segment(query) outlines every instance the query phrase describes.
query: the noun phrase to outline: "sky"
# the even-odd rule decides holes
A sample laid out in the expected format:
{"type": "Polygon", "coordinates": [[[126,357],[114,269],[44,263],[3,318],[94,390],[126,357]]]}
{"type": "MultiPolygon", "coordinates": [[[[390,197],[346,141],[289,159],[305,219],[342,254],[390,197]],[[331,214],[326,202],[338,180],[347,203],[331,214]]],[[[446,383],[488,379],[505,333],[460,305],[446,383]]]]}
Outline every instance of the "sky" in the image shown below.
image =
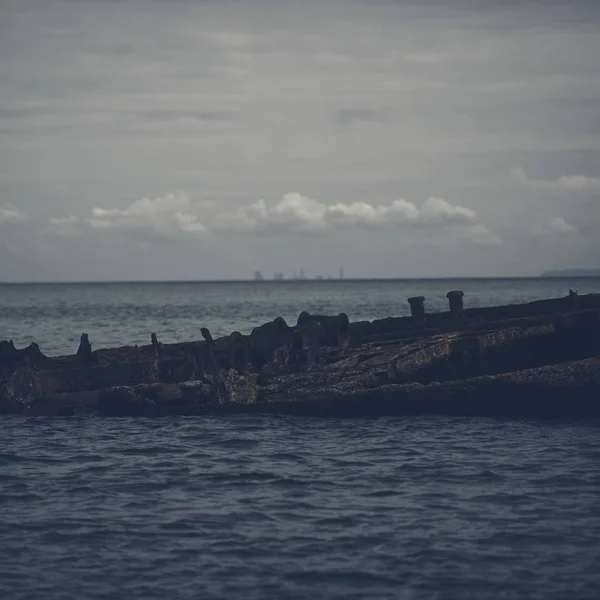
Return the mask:
{"type": "Polygon", "coordinates": [[[256,269],[269,278],[275,271],[289,275],[303,267],[307,275],[336,275],[342,266],[347,277],[447,277],[536,275],[551,268],[600,268],[600,2],[593,0],[333,0],[290,2],[255,0],[0,0],[0,281],[190,280],[251,278],[256,269]]]}

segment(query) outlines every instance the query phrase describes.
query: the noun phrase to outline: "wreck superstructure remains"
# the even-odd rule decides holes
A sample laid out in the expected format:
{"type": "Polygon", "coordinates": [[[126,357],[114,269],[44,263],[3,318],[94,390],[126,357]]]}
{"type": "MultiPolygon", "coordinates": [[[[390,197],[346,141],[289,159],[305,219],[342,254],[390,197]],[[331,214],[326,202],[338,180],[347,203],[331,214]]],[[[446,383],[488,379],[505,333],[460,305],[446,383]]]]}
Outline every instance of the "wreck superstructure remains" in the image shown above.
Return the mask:
{"type": "Polygon", "coordinates": [[[76,415],[129,416],[196,415],[233,412],[255,412],[325,416],[363,416],[433,414],[522,417],[600,417],[600,294],[579,295],[571,291],[566,297],[515,305],[466,309],[462,290],[448,292],[449,312],[426,314],[423,296],[409,298],[411,317],[394,317],[368,322],[351,322],[346,314],[327,316],[302,313],[293,327],[280,317],[255,328],[249,336],[237,332],[214,340],[207,328],[201,328],[202,341],[162,344],[154,333],[148,345],[93,350],[87,335],[83,333],[77,354],[48,358],[35,343],[18,350],[11,341],[0,342],[0,414],[64,416],[76,415]]]}

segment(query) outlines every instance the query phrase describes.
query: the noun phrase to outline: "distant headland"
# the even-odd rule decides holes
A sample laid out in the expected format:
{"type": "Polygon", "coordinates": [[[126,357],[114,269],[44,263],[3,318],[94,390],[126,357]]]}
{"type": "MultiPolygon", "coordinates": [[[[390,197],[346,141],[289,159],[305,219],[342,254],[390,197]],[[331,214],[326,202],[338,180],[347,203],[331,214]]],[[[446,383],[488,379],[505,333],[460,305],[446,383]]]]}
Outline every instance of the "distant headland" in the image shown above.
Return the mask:
{"type": "Polygon", "coordinates": [[[560,270],[555,270],[544,272],[539,277],[554,277],[559,278],[570,277],[574,278],[587,277],[600,277],[600,269],[564,269],[560,270]]]}

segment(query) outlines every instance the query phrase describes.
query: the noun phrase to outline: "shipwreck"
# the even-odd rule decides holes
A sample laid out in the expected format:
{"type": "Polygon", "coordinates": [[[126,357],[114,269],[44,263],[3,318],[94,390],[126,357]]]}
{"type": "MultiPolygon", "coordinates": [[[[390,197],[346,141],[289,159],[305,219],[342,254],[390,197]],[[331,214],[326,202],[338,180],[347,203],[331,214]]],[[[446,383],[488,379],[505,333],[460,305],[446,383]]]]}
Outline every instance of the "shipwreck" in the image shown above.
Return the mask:
{"type": "Polygon", "coordinates": [[[369,417],[423,414],[520,418],[600,417],[600,294],[580,295],[572,291],[565,297],[497,307],[465,308],[462,290],[448,292],[449,311],[427,314],[422,296],[408,298],[411,316],[352,323],[346,314],[327,316],[302,313],[292,326],[280,317],[254,328],[249,336],[237,332],[214,340],[207,328],[200,329],[201,341],[163,344],[153,332],[147,345],[94,350],[85,332],[75,355],[47,357],[36,344],[18,350],[12,341],[0,341],[0,414],[35,416],[75,416],[80,415],[153,417],[223,413],[262,413],[333,417],[369,417]]]}

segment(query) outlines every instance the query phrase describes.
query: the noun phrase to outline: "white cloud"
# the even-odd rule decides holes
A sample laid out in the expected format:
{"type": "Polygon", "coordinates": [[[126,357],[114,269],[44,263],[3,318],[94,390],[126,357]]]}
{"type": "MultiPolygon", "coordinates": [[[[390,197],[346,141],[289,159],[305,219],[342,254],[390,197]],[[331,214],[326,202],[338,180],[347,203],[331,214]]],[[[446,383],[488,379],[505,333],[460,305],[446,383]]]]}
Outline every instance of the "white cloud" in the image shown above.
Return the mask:
{"type": "Polygon", "coordinates": [[[199,222],[197,217],[195,215],[187,214],[178,211],[175,214],[175,220],[178,225],[180,230],[185,233],[197,234],[201,234],[206,233],[207,229],[203,224],[199,222]]]}
{"type": "Polygon", "coordinates": [[[545,235],[550,234],[567,234],[575,231],[575,229],[572,225],[565,221],[564,217],[555,217],[547,224],[541,224],[537,225],[534,231],[537,234],[545,235]]]}
{"type": "Polygon", "coordinates": [[[596,178],[579,175],[562,176],[556,179],[552,180],[535,179],[529,178],[522,167],[511,169],[511,177],[518,183],[534,191],[579,191],[600,189],[600,178],[596,178]]]}
{"type": "Polygon", "coordinates": [[[554,217],[550,223],[550,230],[563,233],[574,231],[574,227],[566,222],[563,217],[554,217]]]}
{"type": "Polygon", "coordinates": [[[19,223],[24,221],[28,218],[26,215],[13,207],[9,205],[7,206],[0,206],[0,225],[7,223],[19,223]]]}
{"type": "Polygon", "coordinates": [[[502,239],[478,222],[475,210],[451,203],[442,198],[430,197],[419,207],[405,199],[397,199],[388,204],[372,204],[365,201],[327,204],[294,192],[283,194],[279,201],[269,206],[263,198],[232,212],[217,212],[213,202],[193,203],[187,194],[171,194],[152,200],[144,198],[123,209],[95,207],[89,218],[82,220],[75,216],[50,218],[47,229],[61,236],[81,232],[84,227],[100,230],[134,231],[168,237],[208,235],[213,232],[249,233],[255,235],[297,233],[322,233],[334,230],[354,228],[388,230],[399,229],[437,232],[435,241],[461,240],[480,245],[498,245],[502,239]],[[206,214],[197,214],[205,208],[206,214]],[[440,230],[445,230],[441,238],[440,230]]]}
{"type": "Polygon", "coordinates": [[[436,222],[449,221],[461,223],[472,222],[476,220],[476,214],[473,210],[458,205],[454,205],[441,198],[430,197],[424,204],[421,211],[422,220],[436,222]]]}
{"type": "Polygon", "coordinates": [[[61,226],[66,225],[64,226],[74,225],[79,222],[79,218],[73,215],[66,217],[50,218],[48,222],[52,225],[61,226]]]}
{"type": "Polygon", "coordinates": [[[66,217],[53,217],[49,219],[47,230],[58,235],[68,236],[72,235],[76,235],[80,233],[78,227],[80,223],[79,217],[73,215],[66,217]]]}
{"type": "Polygon", "coordinates": [[[278,202],[270,206],[262,199],[233,213],[220,215],[215,219],[214,229],[224,231],[261,231],[278,229],[301,231],[324,231],[336,228],[353,227],[395,227],[407,225],[421,226],[430,225],[472,224],[476,222],[476,213],[471,209],[450,203],[444,199],[431,197],[419,208],[414,204],[403,199],[397,199],[388,204],[374,205],[366,202],[338,203],[329,205],[297,193],[285,193],[278,202]]]}
{"type": "Polygon", "coordinates": [[[92,217],[87,219],[86,223],[94,229],[119,229],[129,231],[138,231],[155,233],[168,237],[184,234],[200,235],[206,233],[206,228],[191,211],[193,209],[191,201],[187,194],[180,194],[170,193],[162,197],[155,199],[144,198],[136,201],[124,209],[107,209],[96,206],[92,211],[92,217]]]}

